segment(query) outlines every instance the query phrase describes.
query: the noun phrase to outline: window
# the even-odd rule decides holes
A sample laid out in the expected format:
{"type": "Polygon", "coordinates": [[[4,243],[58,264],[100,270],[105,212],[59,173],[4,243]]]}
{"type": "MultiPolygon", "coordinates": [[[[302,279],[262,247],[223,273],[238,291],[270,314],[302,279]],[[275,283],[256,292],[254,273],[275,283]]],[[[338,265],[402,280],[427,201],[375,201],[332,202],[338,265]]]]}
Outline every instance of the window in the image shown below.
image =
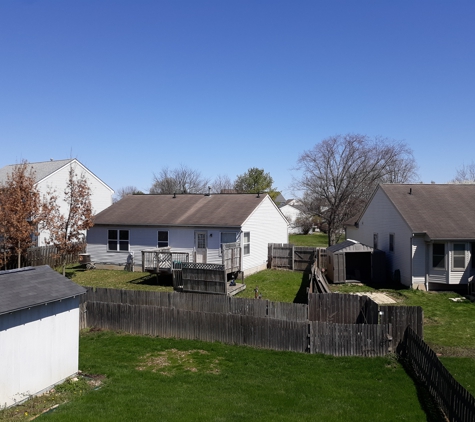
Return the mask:
{"type": "Polygon", "coordinates": [[[389,250],[390,252],[394,252],[394,235],[395,234],[391,233],[389,235],[389,250]]]}
{"type": "Polygon", "coordinates": [[[221,235],[220,242],[220,250],[222,254],[223,248],[223,244],[228,243],[232,243],[236,242],[236,233],[230,232],[221,232],[220,237],[221,235]]]}
{"type": "Polygon", "coordinates": [[[158,236],[157,247],[161,248],[162,247],[168,247],[169,245],[169,235],[168,231],[158,231],[158,236]]]}
{"type": "Polygon", "coordinates": [[[453,244],[453,257],[452,268],[460,270],[460,269],[464,270],[465,268],[465,244],[461,243],[455,243],[457,244],[453,244]]]}
{"type": "Polygon", "coordinates": [[[108,230],[108,250],[113,251],[129,251],[129,230],[108,230]]]}
{"type": "Polygon", "coordinates": [[[442,269],[446,268],[445,267],[445,244],[441,243],[434,243],[432,246],[432,264],[433,268],[442,269]]]}
{"type": "Polygon", "coordinates": [[[373,236],[373,245],[374,249],[378,249],[378,233],[374,233],[373,236]]]}
{"type": "Polygon", "coordinates": [[[244,232],[243,235],[243,241],[244,255],[249,255],[250,253],[250,232],[244,232]]]}

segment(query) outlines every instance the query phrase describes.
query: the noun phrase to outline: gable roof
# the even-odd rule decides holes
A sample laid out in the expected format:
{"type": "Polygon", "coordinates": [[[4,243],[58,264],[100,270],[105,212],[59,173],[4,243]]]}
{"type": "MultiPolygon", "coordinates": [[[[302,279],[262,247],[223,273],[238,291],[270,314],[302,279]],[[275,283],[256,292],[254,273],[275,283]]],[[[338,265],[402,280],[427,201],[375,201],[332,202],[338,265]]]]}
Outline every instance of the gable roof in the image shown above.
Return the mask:
{"type": "MultiPolygon", "coordinates": [[[[62,168],[71,163],[76,162],[80,166],[87,170],[92,176],[109,189],[113,192],[113,189],[106,184],[76,159],[65,159],[61,160],[52,160],[43,162],[31,163],[27,162],[28,167],[34,171],[35,178],[35,182],[38,183],[45,179],[62,168]]],[[[5,183],[7,180],[7,175],[12,173],[17,164],[12,165],[8,165],[0,168],[0,183],[5,183]]]]}
{"type": "Polygon", "coordinates": [[[181,194],[173,195],[168,194],[164,195],[129,195],[104,210],[95,216],[94,225],[150,226],[217,226],[240,227],[260,204],[268,198],[268,194],[216,194],[212,195],[192,194],[181,194]]]}
{"type": "MultiPolygon", "coordinates": [[[[35,173],[35,179],[36,183],[37,183],[58,170],[72,161],[74,159],[68,159],[64,160],[55,160],[43,162],[33,163],[27,163],[29,167],[31,167],[35,173]]],[[[7,179],[7,175],[12,173],[17,164],[13,165],[7,165],[0,169],[0,182],[5,182],[7,179]]]]}
{"type": "Polygon", "coordinates": [[[16,311],[65,299],[86,293],[86,289],[74,283],[46,265],[37,267],[28,267],[16,270],[0,271],[0,290],[2,293],[0,296],[0,314],[10,313],[16,311]]]}
{"type": "Polygon", "coordinates": [[[384,192],[414,233],[424,233],[431,239],[475,239],[475,184],[382,184],[379,188],[384,192]]]}
{"type": "Polygon", "coordinates": [[[348,239],[344,241],[333,245],[326,248],[327,251],[333,253],[345,251],[343,252],[373,252],[378,251],[372,247],[351,239],[348,239]]]}

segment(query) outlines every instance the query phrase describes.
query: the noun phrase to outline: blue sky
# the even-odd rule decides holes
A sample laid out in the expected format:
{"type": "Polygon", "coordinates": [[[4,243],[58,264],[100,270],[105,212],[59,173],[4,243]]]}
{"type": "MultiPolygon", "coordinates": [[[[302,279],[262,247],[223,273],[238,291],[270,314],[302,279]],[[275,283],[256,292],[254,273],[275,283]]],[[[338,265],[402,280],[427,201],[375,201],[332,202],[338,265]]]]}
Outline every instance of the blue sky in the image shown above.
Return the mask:
{"type": "Polygon", "coordinates": [[[1,0],[0,11],[0,167],[25,160],[34,162],[75,157],[115,190],[131,184],[147,192],[160,168],[185,165],[210,178],[226,174],[232,179],[252,167],[264,168],[287,198],[293,196],[290,186],[298,156],[326,137],[352,132],[404,141],[413,149],[421,182],[445,183],[455,176],[456,169],[475,160],[475,1],[376,1],[356,0],[340,1],[218,0],[214,1],[76,0],[1,0]]]}

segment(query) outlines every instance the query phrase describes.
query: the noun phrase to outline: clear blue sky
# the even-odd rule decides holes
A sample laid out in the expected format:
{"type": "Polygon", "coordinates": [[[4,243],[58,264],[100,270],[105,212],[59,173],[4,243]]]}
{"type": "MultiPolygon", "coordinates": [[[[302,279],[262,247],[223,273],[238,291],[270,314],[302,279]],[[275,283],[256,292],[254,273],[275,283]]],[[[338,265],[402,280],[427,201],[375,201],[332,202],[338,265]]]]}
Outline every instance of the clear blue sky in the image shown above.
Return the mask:
{"type": "Polygon", "coordinates": [[[25,160],[34,162],[75,157],[115,190],[131,184],[147,192],[154,176],[164,165],[173,168],[183,165],[200,171],[205,178],[226,174],[232,179],[252,166],[266,169],[287,198],[292,197],[290,185],[298,155],[330,135],[358,133],[404,141],[413,149],[422,182],[444,183],[455,176],[456,169],[475,160],[475,1],[352,0],[340,1],[218,0],[214,1],[154,0],[1,0],[0,11],[0,167],[25,160]]]}

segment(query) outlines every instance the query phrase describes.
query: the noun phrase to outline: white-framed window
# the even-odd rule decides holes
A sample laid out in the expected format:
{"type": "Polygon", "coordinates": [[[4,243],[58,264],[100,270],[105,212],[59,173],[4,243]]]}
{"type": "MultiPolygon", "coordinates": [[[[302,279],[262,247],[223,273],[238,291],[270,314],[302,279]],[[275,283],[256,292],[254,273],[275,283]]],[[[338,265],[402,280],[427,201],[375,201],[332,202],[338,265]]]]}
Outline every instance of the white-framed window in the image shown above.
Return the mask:
{"type": "Polygon", "coordinates": [[[157,240],[157,247],[161,248],[162,247],[168,247],[169,245],[169,232],[167,231],[160,230],[158,231],[157,240]]]}
{"type": "Polygon", "coordinates": [[[129,251],[129,230],[110,229],[108,232],[108,251],[129,251]]]}
{"type": "Polygon", "coordinates": [[[436,269],[445,269],[445,244],[443,243],[434,243],[432,246],[432,267],[436,269]]]}
{"type": "Polygon", "coordinates": [[[243,235],[243,249],[244,255],[249,255],[250,253],[250,232],[244,232],[243,235]]]}
{"type": "Polygon", "coordinates": [[[452,265],[452,269],[457,270],[465,270],[465,264],[466,266],[465,257],[465,244],[463,243],[454,243],[453,246],[452,265]]]}
{"type": "Polygon", "coordinates": [[[389,236],[389,250],[390,252],[394,252],[394,243],[395,237],[394,233],[390,233],[389,236]]]}
{"type": "Polygon", "coordinates": [[[222,255],[223,249],[223,244],[228,243],[232,243],[236,242],[236,233],[234,232],[221,232],[220,235],[220,252],[222,255]]]}

